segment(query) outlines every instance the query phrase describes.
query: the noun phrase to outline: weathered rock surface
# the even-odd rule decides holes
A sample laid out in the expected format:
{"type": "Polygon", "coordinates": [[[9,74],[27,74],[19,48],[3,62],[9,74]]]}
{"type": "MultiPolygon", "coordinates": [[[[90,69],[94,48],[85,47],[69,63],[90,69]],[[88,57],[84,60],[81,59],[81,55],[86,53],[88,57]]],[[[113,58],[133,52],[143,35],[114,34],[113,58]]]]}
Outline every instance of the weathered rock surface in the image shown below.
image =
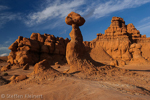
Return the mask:
{"type": "MultiPolygon", "coordinates": [[[[50,61],[53,63],[57,62],[52,59],[55,59],[55,56],[52,55],[57,55],[64,56],[64,58],[62,62],[65,62],[66,48],[67,43],[70,41],[68,38],[64,39],[60,37],[61,38],[57,37],[57,38],[53,35],[46,34],[42,35],[38,33],[32,33],[30,37],[31,38],[24,38],[21,36],[18,37],[18,38],[9,48],[11,51],[8,57],[8,61],[11,64],[15,64],[26,65],[28,62],[29,66],[31,63],[32,65],[44,59],[52,60],[50,61]]],[[[58,57],[57,59],[59,59],[58,57]]]]}
{"type": "Polygon", "coordinates": [[[84,18],[82,17],[78,14],[74,12],[71,12],[65,19],[65,21],[67,24],[72,26],[72,30],[69,35],[70,35],[71,39],[71,41],[67,44],[66,51],[66,59],[68,63],[70,66],[70,70],[75,70],[73,69],[79,70],[79,66],[76,64],[80,63],[78,61],[83,59],[83,58],[85,51],[84,45],[83,42],[83,38],[81,32],[79,28],[79,26],[83,25],[85,22],[84,18]]]}
{"type": "Polygon", "coordinates": [[[11,81],[10,84],[20,82],[18,81],[22,81],[28,78],[26,75],[13,75],[9,80],[11,81]]]}
{"type": "Polygon", "coordinates": [[[1,69],[2,72],[5,71],[9,70],[11,67],[10,63],[9,65],[5,66],[4,65],[1,69]]]}
{"type": "Polygon", "coordinates": [[[58,72],[50,66],[49,62],[45,59],[35,64],[34,69],[34,74],[42,73],[43,72],[49,70],[47,69],[52,70],[58,72]]]}
{"type": "Polygon", "coordinates": [[[141,61],[145,61],[144,57],[145,58],[148,60],[150,57],[149,53],[148,51],[150,50],[149,46],[145,46],[148,45],[150,45],[150,38],[146,38],[146,35],[144,35],[142,36],[139,31],[139,30],[136,29],[132,23],[125,25],[125,20],[124,22],[123,18],[117,17],[113,17],[111,21],[111,22],[110,26],[106,29],[104,34],[100,33],[97,34],[97,38],[92,41],[84,43],[86,50],[89,49],[89,50],[97,48],[97,50],[103,48],[106,53],[110,55],[112,58],[117,60],[122,61],[121,65],[123,65],[130,61],[137,58],[143,60],[141,61]],[[135,42],[137,45],[136,50],[134,49],[131,53],[131,49],[130,49],[135,42]]]}
{"type": "Polygon", "coordinates": [[[142,58],[142,54],[141,50],[142,46],[143,45],[134,43],[130,46],[130,50],[129,50],[132,55],[133,58],[132,59],[130,63],[134,63],[138,64],[141,63],[145,63],[145,64],[149,62],[143,57],[142,58]]]}
{"type": "MultiPolygon", "coordinates": [[[[40,61],[47,59],[51,64],[55,64],[55,62],[57,62],[62,63],[67,61],[70,66],[71,64],[71,69],[77,68],[76,69],[76,70],[80,69],[83,64],[81,64],[81,62],[90,66],[94,66],[93,63],[99,64],[104,61],[104,63],[110,64],[111,60],[112,62],[116,60],[117,60],[120,67],[128,63],[127,62],[133,61],[137,60],[146,62],[150,60],[150,38],[146,38],[146,35],[141,35],[139,31],[139,30],[136,29],[132,23],[126,25],[124,20],[122,19],[124,18],[116,17],[112,17],[111,23],[107,30],[106,29],[104,34],[100,33],[97,34],[97,38],[92,41],[83,41],[83,39],[79,26],[81,26],[85,23],[85,19],[78,14],[74,12],[71,12],[65,19],[66,24],[71,25],[72,27],[72,31],[70,32],[71,42],[68,38],[64,39],[60,37],[56,37],[53,35],[46,34],[42,35],[38,33],[32,33],[30,37],[31,38],[25,38],[21,36],[18,37],[18,38],[9,48],[11,51],[8,57],[8,62],[11,64],[19,64],[23,66],[27,64],[35,64],[40,61]],[[91,65],[89,64],[92,63],[91,65]],[[79,67],[74,67],[77,66],[79,67]]],[[[113,65],[117,65],[118,64],[111,64],[113,65]]]]}

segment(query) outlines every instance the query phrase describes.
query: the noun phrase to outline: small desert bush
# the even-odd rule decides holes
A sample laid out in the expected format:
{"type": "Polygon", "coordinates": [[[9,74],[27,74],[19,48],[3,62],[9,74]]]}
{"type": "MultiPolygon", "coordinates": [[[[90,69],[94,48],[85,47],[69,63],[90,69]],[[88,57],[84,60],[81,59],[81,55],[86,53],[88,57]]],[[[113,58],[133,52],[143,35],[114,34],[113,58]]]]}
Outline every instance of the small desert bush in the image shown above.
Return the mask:
{"type": "Polygon", "coordinates": [[[9,74],[5,72],[5,73],[2,74],[5,76],[7,76],[9,74]]]}

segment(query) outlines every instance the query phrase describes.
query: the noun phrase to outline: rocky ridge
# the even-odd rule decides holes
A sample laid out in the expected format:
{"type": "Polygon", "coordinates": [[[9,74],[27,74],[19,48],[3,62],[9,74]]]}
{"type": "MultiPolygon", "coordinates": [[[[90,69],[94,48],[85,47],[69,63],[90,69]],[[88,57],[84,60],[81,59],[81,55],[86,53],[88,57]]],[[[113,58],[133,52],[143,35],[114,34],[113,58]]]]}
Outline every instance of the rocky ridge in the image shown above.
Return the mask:
{"type": "Polygon", "coordinates": [[[56,59],[59,61],[65,61],[66,50],[66,46],[67,44],[70,40],[68,38],[64,39],[61,37],[57,37],[57,38],[53,35],[46,34],[42,35],[38,33],[32,33],[30,37],[31,38],[27,38],[20,36],[18,38],[9,48],[11,51],[8,57],[8,61],[11,64],[15,64],[24,65],[28,63],[33,65],[38,62],[44,60],[42,59],[46,59],[50,61],[50,63],[54,63],[56,59]]]}
{"type": "Polygon", "coordinates": [[[74,59],[82,59],[86,58],[86,59],[91,61],[91,60],[99,62],[104,59],[110,61],[117,62],[114,60],[117,60],[118,64],[123,65],[128,64],[126,63],[132,61],[135,59],[137,60],[135,57],[140,55],[142,57],[138,57],[138,60],[144,61],[150,61],[150,56],[149,52],[150,48],[150,38],[146,38],[146,35],[141,35],[139,31],[139,30],[136,29],[132,23],[125,25],[125,20],[124,22],[123,18],[117,17],[112,17],[111,23],[107,30],[106,29],[104,34],[100,33],[97,34],[97,38],[92,41],[83,41],[83,38],[80,29],[78,27],[83,25],[85,21],[83,17],[82,18],[79,14],[72,12],[66,17],[65,21],[67,24],[72,26],[72,30],[70,34],[71,40],[71,41],[67,38],[65,39],[57,37],[57,38],[53,35],[46,34],[42,35],[38,33],[32,33],[30,37],[31,38],[27,38],[20,36],[18,38],[9,48],[11,51],[8,57],[8,62],[11,64],[15,64],[24,65],[28,63],[33,65],[38,62],[44,60],[42,59],[46,59],[48,60],[50,64],[57,62],[61,63],[62,62],[66,62],[67,60],[68,64],[71,64],[76,63],[74,59]],[[139,47],[132,48],[133,44],[138,46],[139,47]],[[96,56],[94,52],[102,52],[97,54],[96,56]],[[67,50],[67,55],[66,53],[67,50]]]}

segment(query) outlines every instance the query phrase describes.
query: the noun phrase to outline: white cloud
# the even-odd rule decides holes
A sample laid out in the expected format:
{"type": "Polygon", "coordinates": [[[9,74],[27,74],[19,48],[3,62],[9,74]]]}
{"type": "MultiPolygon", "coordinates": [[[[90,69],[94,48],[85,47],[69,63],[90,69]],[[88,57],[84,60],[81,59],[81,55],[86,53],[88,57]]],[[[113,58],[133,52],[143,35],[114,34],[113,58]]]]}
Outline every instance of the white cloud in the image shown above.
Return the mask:
{"type": "Polygon", "coordinates": [[[0,47],[0,50],[8,50],[8,47],[0,47]]]}
{"type": "Polygon", "coordinates": [[[0,6],[0,11],[4,10],[9,9],[9,7],[1,5],[0,6]]]}
{"type": "Polygon", "coordinates": [[[4,54],[0,54],[0,57],[4,56],[8,56],[8,53],[2,53],[4,54]]]}
{"type": "Polygon", "coordinates": [[[145,18],[138,22],[142,23],[149,22],[150,22],[150,16],[149,16],[145,18]]]}
{"type": "Polygon", "coordinates": [[[14,41],[14,38],[9,38],[8,40],[3,42],[3,44],[0,44],[0,55],[5,55],[3,54],[7,55],[6,54],[8,55],[9,54],[11,50],[8,49],[8,48],[13,42],[11,41],[14,41]]]}
{"type": "Polygon", "coordinates": [[[140,20],[137,26],[137,28],[140,32],[142,34],[147,34],[145,35],[150,36],[149,34],[150,32],[150,16],[149,16],[147,17],[146,17],[140,20]]]}
{"type": "Polygon", "coordinates": [[[0,56],[7,56],[10,52],[11,51],[7,48],[9,47],[3,46],[0,44],[0,56]]]}
{"type": "MultiPolygon", "coordinates": [[[[40,4],[43,5],[41,9],[36,12],[33,12],[28,15],[27,20],[24,21],[27,26],[33,26],[38,25],[43,23],[47,23],[48,20],[50,23],[46,26],[50,26],[55,27],[54,23],[61,23],[60,20],[56,20],[55,22],[51,22],[54,19],[63,19],[72,11],[74,11],[80,14],[86,18],[92,17],[97,18],[103,17],[117,11],[119,11],[130,8],[134,8],[142,5],[143,4],[150,2],[150,0],[110,0],[102,2],[100,0],[96,0],[93,2],[92,2],[88,0],[74,0],[70,1],[70,0],[65,1],[59,0],[54,1],[54,2],[50,0],[46,0],[48,1],[43,3],[45,4],[40,4]],[[43,7],[44,6],[45,6],[45,8],[43,7]]],[[[45,26],[44,26],[45,28],[47,27],[45,26]]]]}
{"type": "Polygon", "coordinates": [[[0,5],[0,12],[1,10],[0,15],[0,28],[4,27],[2,26],[4,25],[8,22],[13,20],[20,19],[21,19],[21,17],[20,13],[14,13],[7,11],[4,10],[10,9],[10,8],[6,6],[0,5]]]}
{"type": "Polygon", "coordinates": [[[97,18],[99,18],[107,15],[114,12],[130,8],[134,8],[142,5],[143,4],[150,2],[150,0],[113,0],[106,2],[102,4],[97,5],[96,9],[95,7],[94,15],[93,16],[97,18]]]}
{"type": "Polygon", "coordinates": [[[15,20],[20,18],[19,14],[15,14],[8,12],[4,12],[6,13],[0,13],[0,28],[2,28],[4,24],[5,24],[10,21],[15,20]]]}
{"type": "MultiPolygon", "coordinates": [[[[19,13],[5,12],[0,13],[0,28],[2,28],[4,24],[5,24],[10,21],[17,20],[22,20],[28,27],[41,25],[40,29],[53,28],[57,26],[58,25],[65,24],[62,20],[64,21],[64,18],[72,11],[76,12],[82,15],[83,17],[88,18],[100,18],[108,15],[114,12],[123,10],[125,9],[138,7],[142,5],[150,2],[150,0],[94,0],[94,3],[93,1],[85,0],[52,0],[44,0],[42,5],[35,9],[34,8],[35,12],[28,13],[27,16],[23,13],[19,13]],[[56,23],[58,24],[55,24],[56,23]],[[49,26],[51,27],[48,27],[49,26]]],[[[2,11],[10,8],[6,6],[0,5],[0,11],[2,11]]]]}
{"type": "Polygon", "coordinates": [[[79,9],[79,7],[85,3],[85,0],[76,0],[64,2],[60,1],[62,0],[58,0],[53,3],[47,5],[46,8],[45,8],[40,11],[32,13],[29,14],[28,17],[29,20],[24,22],[26,23],[26,24],[30,26],[35,25],[33,24],[38,24],[44,22],[46,20],[50,20],[55,18],[58,19],[66,17],[71,11],[73,11],[82,12],[79,9]]]}
{"type": "Polygon", "coordinates": [[[66,34],[67,29],[66,31],[66,29],[60,33],[58,34],[66,34]]]}
{"type": "Polygon", "coordinates": [[[137,26],[137,28],[140,32],[142,34],[147,34],[145,33],[149,34],[150,32],[150,22],[146,22],[148,23],[141,24],[140,26],[137,26]]]}

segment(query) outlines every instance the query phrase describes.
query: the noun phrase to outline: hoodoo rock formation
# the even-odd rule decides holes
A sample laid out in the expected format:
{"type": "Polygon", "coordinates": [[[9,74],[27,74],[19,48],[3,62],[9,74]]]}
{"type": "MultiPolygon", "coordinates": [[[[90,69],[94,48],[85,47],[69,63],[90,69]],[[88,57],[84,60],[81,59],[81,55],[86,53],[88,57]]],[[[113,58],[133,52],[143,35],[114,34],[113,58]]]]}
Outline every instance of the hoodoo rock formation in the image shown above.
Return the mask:
{"type": "Polygon", "coordinates": [[[141,35],[139,31],[139,30],[136,29],[132,23],[127,25],[125,25],[125,20],[124,22],[123,18],[117,17],[112,17],[111,23],[107,30],[106,29],[104,34],[100,33],[97,34],[97,38],[92,41],[88,42],[89,41],[83,41],[83,39],[79,26],[81,26],[85,23],[85,19],[78,14],[74,12],[71,12],[65,19],[66,24],[70,25],[72,26],[72,30],[70,33],[71,41],[67,38],[65,39],[57,37],[57,38],[53,35],[46,34],[42,35],[38,33],[32,33],[30,37],[31,38],[27,38],[20,36],[18,38],[9,48],[11,51],[8,57],[8,62],[11,64],[18,64],[22,66],[26,65],[27,64],[32,64],[33,65],[45,59],[47,60],[49,64],[55,64],[55,62],[58,62],[59,64],[64,63],[66,60],[70,66],[70,71],[77,71],[82,69],[86,69],[95,70],[95,69],[98,63],[98,67],[105,64],[109,64],[114,66],[130,64],[130,62],[133,63],[138,63],[142,62],[148,64],[150,60],[150,38],[146,38],[146,35],[141,35]]]}
{"type": "Polygon", "coordinates": [[[59,63],[65,62],[66,48],[67,43],[70,41],[68,38],[64,39],[60,37],[61,38],[57,37],[57,38],[53,35],[46,34],[42,35],[38,33],[32,33],[30,37],[31,38],[24,38],[21,36],[18,37],[18,38],[9,48],[11,51],[8,57],[8,61],[6,61],[12,64],[15,64],[24,65],[28,63],[33,65],[38,62],[43,60],[44,59],[50,60],[49,61],[50,63],[61,62],[59,63]]]}
{"type": "Polygon", "coordinates": [[[66,53],[66,59],[69,65],[72,65],[77,64],[78,59],[81,59],[83,57],[85,50],[83,42],[83,38],[81,32],[79,28],[79,26],[83,25],[85,22],[84,18],[79,15],[79,14],[72,12],[66,17],[65,21],[67,24],[72,26],[72,30],[69,35],[70,35],[71,39],[71,41],[67,44],[66,53]]]}
{"type": "Polygon", "coordinates": [[[70,66],[70,72],[75,71],[90,71],[88,72],[95,70],[96,70],[93,64],[93,61],[86,50],[85,46],[83,42],[83,39],[79,26],[81,26],[85,23],[85,19],[78,14],[74,12],[71,12],[65,19],[66,24],[70,25],[72,26],[72,30],[69,35],[70,35],[71,39],[71,41],[67,44],[66,51],[66,59],[68,63],[70,66]]]}

